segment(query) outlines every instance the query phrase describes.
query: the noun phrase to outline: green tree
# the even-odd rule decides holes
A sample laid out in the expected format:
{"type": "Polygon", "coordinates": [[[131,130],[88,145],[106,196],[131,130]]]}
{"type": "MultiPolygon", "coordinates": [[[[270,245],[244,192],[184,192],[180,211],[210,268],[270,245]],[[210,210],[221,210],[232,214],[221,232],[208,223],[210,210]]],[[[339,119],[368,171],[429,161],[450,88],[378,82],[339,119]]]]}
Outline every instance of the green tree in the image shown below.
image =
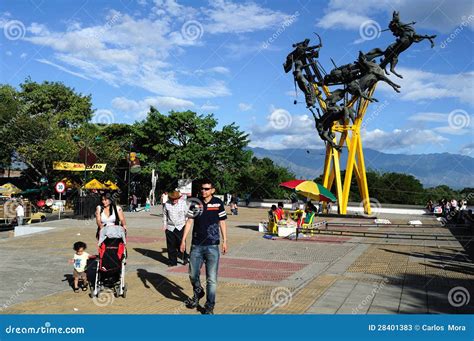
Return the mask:
{"type": "Polygon", "coordinates": [[[12,87],[8,85],[0,85],[0,158],[0,168],[11,166],[11,162],[14,152],[14,147],[11,143],[15,140],[12,131],[16,121],[16,117],[20,111],[21,104],[19,100],[17,91],[12,87]]]}
{"type": "Polygon", "coordinates": [[[290,191],[280,187],[279,183],[295,179],[295,175],[290,172],[285,168],[275,165],[271,159],[267,158],[260,159],[253,157],[250,164],[246,168],[242,169],[237,181],[238,185],[235,192],[243,194],[249,193],[252,198],[288,198],[291,193],[290,191]]]}
{"type": "Polygon", "coordinates": [[[168,189],[175,187],[178,179],[198,179],[204,177],[210,177],[216,180],[218,190],[231,190],[235,185],[235,172],[246,165],[249,159],[249,152],[244,150],[248,143],[247,135],[239,130],[239,127],[234,124],[224,126],[220,131],[216,129],[218,121],[211,115],[198,115],[193,111],[177,112],[172,111],[167,115],[162,114],[152,106],[146,119],[134,125],[137,150],[144,155],[147,165],[144,170],[148,175],[152,167],[158,170],[161,187],[168,189]]]}
{"type": "Polygon", "coordinates": [[[41,176],[45,176],[51,179],[55,176],[51,173],[53,161],[72,161],[77,155],[78,147],[72,138],[72,133],[82,125],[88,122],[92,116],[91,97],[76,93],[73,89],[57,82],[44,82],[40,84],[27,79],[20,87],[18,91],[9,86],[2,85],[0,91],[1,100],[0,105],[0,117],[4,128],[0,132],[0,139],[2,143],[7,143],[9,147],[2,155],[3,163],[9,163],[12,157],[19,159],[28,165],[33,172],[29,175],[37,180],[41,176]]]}

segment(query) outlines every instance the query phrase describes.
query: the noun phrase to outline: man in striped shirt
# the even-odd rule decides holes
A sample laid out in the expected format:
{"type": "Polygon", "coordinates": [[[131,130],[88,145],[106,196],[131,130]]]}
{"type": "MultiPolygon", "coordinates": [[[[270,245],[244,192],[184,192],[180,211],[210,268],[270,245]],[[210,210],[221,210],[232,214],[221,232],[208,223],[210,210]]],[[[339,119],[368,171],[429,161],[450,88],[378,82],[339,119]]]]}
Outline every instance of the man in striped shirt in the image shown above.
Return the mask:
{"type": "Polygon", "coordinates": [[[189,257],[184,248],[184,251],[180,252],[180,245],[183,238],[183,228],[186,223],[186,216],[188,208],[185,200],[181,200],[181,195],[179,191],[174,191],[168,194],[168,200],[164,205],[163,220],[164,224],[164,228],[166,231],[166,238],[169,262],[168,263],[168,267],[176,266],[179,252],[184,264],[187,264],[189,257]]]}
{"type": "Polygon", "coordinates": [[[227,218],[223,202],[219,199],[213,196],[215,189],[212,181],[207,179],[202,181],[201,188],[201,195],[197,203],[191,205],[187,214],[188,218],[184,231],[180,249],[181,251],[185,251],[185,240],[193,224],[192,243],[190,252],[189,275],[194,294],[192,299],[186,303],[189,308],[194,308],[198,307],[199,299],[204,297],[204,291],[200,281],[200,270],[204,262],[206,269],[206,289],[207,295],[203,313],[206,314],[213,314],[215,303],[217,284],[217,277],[220,254],[219,249],[220,239],[219,232],[221,232],[222,238],[222,253],[224,254],[228,251],[227,244],[226,220],[227,218]]]}

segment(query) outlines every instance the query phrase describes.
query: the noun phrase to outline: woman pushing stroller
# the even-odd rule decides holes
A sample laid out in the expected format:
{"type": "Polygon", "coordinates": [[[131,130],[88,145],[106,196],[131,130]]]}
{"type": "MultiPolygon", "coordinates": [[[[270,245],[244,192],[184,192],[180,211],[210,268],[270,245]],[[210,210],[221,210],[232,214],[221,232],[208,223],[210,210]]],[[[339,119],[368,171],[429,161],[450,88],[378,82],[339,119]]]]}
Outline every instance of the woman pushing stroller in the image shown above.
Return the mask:
{"type": "Polygon", "coordinates": [[[122,208],[114,203],[111,195],[107,193],[101,196],[101,203],[96,210],[96,220],[98,228],[96,235],[98,240],[99,252],[99,257],[96,272],[96,278],[92,295],[97,297],[102,289],[106,287],[113,288],[116,297],[121,296],[125,298],[127,289],[125,282],[125,267],[127,255],[126,248],[126,226],[125,219],[122,208]]]}
{"type": "Polygon", "coordinates": [[[97,230],[96,237],[99,245],[107,238],[122,238],[125,243],[126,241],[126,231],[127,229],[124,214],[122,208],[114,203],[110,193],[106,193],[101,195],[101,205],[98,205],[96,209],[96,220],[98,228],[97,230]]]}

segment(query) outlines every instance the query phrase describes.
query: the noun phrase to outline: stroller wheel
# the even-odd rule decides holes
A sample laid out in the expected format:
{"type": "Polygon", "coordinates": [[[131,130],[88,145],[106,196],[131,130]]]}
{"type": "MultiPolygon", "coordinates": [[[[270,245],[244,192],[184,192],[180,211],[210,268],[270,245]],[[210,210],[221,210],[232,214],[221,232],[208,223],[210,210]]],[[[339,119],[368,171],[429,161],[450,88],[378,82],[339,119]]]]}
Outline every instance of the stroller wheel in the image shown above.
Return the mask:
{"type": "Polygon", "coordinates": [[[120,285],[115,285],[113,291],[114,291],[114,295],[117,299],[120,295],[120,285]]]}
{"type": "Polygon", "coordinates": [[[124,298],[126,298],[127,290],[127,284],[124,284],[122,296],[124,298]]]}

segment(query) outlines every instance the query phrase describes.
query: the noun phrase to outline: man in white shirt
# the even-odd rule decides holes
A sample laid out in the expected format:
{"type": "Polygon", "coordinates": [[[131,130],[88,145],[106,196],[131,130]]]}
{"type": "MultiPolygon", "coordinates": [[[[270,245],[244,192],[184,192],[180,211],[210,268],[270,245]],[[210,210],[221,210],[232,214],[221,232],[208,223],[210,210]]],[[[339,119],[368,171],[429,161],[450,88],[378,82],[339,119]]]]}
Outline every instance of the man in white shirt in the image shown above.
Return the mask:
{"type": "Polygon", "coordinates": [[[16,214],[17,222],[18,226],[19,226],[23,225],[24,213],[24,208],[22,202],[19,202],[17,207],[16,208],[16,214]]]}
{"type": "Polygon", "coordinates": [[[163,207],[163,219],[164,225],[163,229],[165,229],[168,254],[169,259],[168,264],[169,267],[176,266],[178,255],[183,259],[183,264],[187,264],[189,257],[185,250],[182,254],[179,249],[183,236],[183,228],[186,223],[186,216],[188,208],[185,200],[182,200],[182,194],[178,191],[173,191],[168,194],[168,200],[163,207]]]}

